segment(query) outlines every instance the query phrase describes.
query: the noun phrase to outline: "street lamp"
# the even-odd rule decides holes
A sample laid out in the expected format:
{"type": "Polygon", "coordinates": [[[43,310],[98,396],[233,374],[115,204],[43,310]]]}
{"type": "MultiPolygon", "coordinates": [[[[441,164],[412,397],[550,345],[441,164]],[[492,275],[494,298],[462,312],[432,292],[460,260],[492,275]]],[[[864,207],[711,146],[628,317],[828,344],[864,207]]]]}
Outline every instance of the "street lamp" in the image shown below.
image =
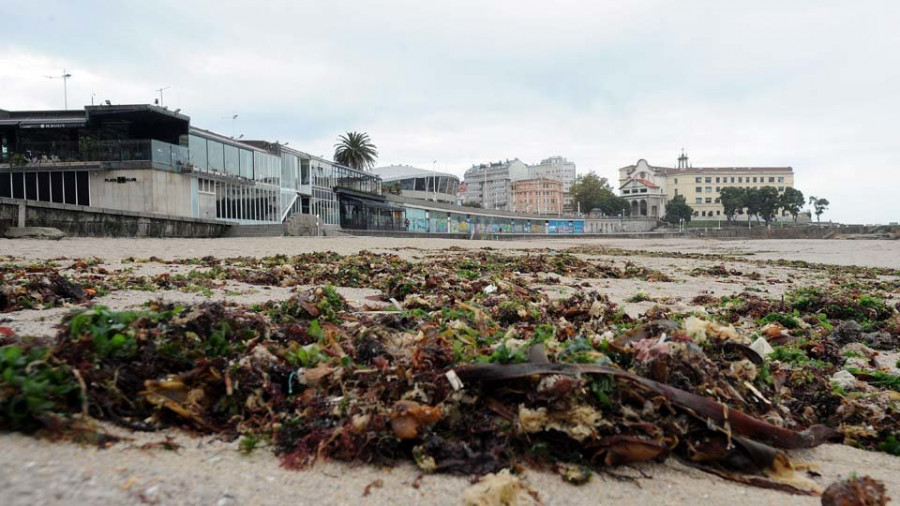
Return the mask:
{"type": "Polygon", "coordinates": [[[64,68],[62,75],[58,76],[51,76],[45,75],[46,78],[51,79],[62,79],[64,84],[64,107],[66,111],[68,109],[67,104],[67,79],[72,77],[71,74],[67,73],[64,68]]]}
{"type": "Polygon", "coordinates": [[[221,119],[229,119],[230,117],[232,124],[232,134],[231,138],[235,138],[235,122],[238,117],[238,114],[234,114],[229,117],[229,116],[222,117],[221,119]]]}

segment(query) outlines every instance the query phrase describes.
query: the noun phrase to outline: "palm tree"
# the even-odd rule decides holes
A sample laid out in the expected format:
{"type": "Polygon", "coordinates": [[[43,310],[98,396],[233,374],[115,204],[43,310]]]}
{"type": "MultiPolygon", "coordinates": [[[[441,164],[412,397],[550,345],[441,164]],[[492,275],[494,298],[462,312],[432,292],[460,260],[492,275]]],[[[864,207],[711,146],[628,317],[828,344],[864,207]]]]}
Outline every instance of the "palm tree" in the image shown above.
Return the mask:
{"type": "Polygon", "coordinates": [[[366,170],[374,165],[378,154],[367,133],[349,132],[345,135],[339,136],[339,141],[335,146],[334,161],[340,164],[359,170],[366,170]]]}

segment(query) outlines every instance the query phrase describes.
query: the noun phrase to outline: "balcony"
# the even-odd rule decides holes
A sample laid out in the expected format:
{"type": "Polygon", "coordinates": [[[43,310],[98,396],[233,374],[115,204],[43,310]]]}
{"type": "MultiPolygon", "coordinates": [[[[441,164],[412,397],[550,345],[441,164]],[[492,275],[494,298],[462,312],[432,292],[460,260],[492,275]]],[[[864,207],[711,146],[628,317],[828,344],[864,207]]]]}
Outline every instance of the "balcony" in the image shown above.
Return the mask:
{"type": "Polygon", "coordinates": [[[114,169],[129,168],[149,168],[173,172],[189,171],[189,149],[183,146],[175,145],[152,139],[139,139],[137,140],[108,140],[87,142],[57,141],[23,142],[16,153],[6,153],[0,161],[0,168],[12,166],[27,168],[37,168],[53,166],[73,166],[98,163],[104,168],[114,169]]]}

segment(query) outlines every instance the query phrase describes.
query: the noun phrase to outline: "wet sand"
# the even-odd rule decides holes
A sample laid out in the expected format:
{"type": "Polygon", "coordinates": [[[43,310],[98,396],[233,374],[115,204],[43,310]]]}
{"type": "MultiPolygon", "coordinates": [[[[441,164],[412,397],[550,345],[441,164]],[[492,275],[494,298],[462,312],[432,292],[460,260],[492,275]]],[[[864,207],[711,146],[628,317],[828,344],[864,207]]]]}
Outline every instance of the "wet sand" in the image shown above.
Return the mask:
{"type": "MultiPolygon", "coordinates": [[[[164,440],[165,433],[134,433],[106,425],[111,432],[133,439],[104,450],[68,443],[50,442],[16,434],[0,434],[0,504],[112,504],[135,503],[183,504],[460,504],[469,480],[463,477],[421,475],[411,464],[388,469],[326,462],[304,472],[281,469],[278,458],[264,447],[248,456],[238,452],[238,441],[226,442],[210,436],[197,437],[176,431],[168,431],[183,448],[176,451],[139,449],[142,444],[164,440]],[[379,479],[384,485],[369,487],[370,495],[363,497],[366,487],[379,479]]],[[[759,241],[588,239],[564,239],[500,242],[450,240],[336,237],[332,238],[258,238],[195,240],[171,239],[65,239],[59,242],[0,240],[0,255],[26,260],[96,256],[115,269],[125,257],[164,258],[259,256],[330,250],[345,254],[361,251],[396,252],[409,259],[427,261],[428,256],[452,248],[490,248],[515,251],[530,249],[562,250],[573,247],[606,247],[659,252],[734,255],[735,261],[632,255],[626,257],[598,255],[620,264],[629,261],[668,273],[675,281],[663,283],[634,280],[591,280],[592,284],[634,314],[647,310],[654,302],[626,303],[638,290],[677,309],[690,308],[690,299],[701,292],[717,296],[736,293],[751,283],[771,298],[798,284],[826,283],[822,272],[764,265],[761,261],[783,259],[846,265],[900,268],[900,241],[759,241]],[[693,268],[720,264],[748,273],[760,271],[762,280],[695,278],[687,275],[693,268]]],[[[566,485],[556,474],[526,470],[525,477],[546,504],[819,504],[820,499],[735,484],[688,467],[671,458],[666,463],[619,467],[610,474],[597,474],[585,486],[566,485]]],[[[885,482],[890,496],[900,501],[900,458],[838,445],[827,445],[810,450],[791,452],[792,457],[816,464],[823,486],[852,473],[868,474],[885,482]]],[[[237,284],[208,296],[196,293],[120,291],[94,301],[118,309],[139,305],[152,298],[185,301],[230,299],[248,303],[288,297],[287,290],[237,284]]],[[[70,308],[0,314],[0,321],[22,333],[49,339],[55,332],[54,326],[70,308]]],[[[573,288],[557,283],[540,286],[549,295],[565,296],[573,288]]],[[[145,274],[173,268],[155,264],[130,264],[145,274]]],[[[371,294],[365,290],[342,289],[342,294],[353,302],[371,294]]]]}

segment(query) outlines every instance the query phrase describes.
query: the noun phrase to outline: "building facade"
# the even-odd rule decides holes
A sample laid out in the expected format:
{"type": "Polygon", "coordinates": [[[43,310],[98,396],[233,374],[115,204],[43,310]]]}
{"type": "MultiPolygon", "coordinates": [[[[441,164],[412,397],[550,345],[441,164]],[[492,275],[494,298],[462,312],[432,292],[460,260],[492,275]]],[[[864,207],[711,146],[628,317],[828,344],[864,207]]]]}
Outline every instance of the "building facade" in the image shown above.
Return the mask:
{"type": "Polygon", "coordinates": [[[214,219],[241,224],[278,224],[294,213],[314,215],[323,226],[347,224],[352,213],[356,228],[400,228],[403,219],[386,224],[388,218],[396,215],[381,193],[381,181],[377,175],[349,168],[281,145],[264,141],[243,141],[192,126],[188,116],[150,104],[89,106],[81,110],[55,111],[0,111],[0,197],[34,200],[182,217],[214,219]]]}
{"type": "Polygon", "coordinates": [[[463,202],[469,204],[477,204],[486,209],[512,211],[511,188],[512,182],[529,178],[528,166],[517,159],[474,165],[464,173],[464,181],[466,185],[466,192],[463,196],[463,202]]]}
{"type": "Polygon", "coordinates": [[[563,184],[563,205],[566,212],[573,212],[573,201],[571,195],[571,185],[575,182],[576,176],[576,164],[561,156],[553,156],[543,160],[538,164],[528,166],[529,178],[544,178],[560,180],[563,184]]]}
{"type": "Polygon", "coordinates": [[[787,188],[794,186],[794,176],[792,167],[692,167],[683,152],[678,161],[678,167],[651,166],[646,160],[641,159],[635,164],[620,168],[619,173],[620,194],[631,206],[632,216],[643,216],[661,218],[665,215],[665,203],[678,195],[683,195],[688,203],[694,210],[694,219],[725,219],[724,210],[720,200],[720,190],[725,187],[756,188],[771,186],[782,192],[787,188]],[[652,213],[655,205],[657,213],[652,213]],[[647,214],[642,210],[647,209],[647,214]]]}
{"type": "Polygon", "coordinates": [[[385,191],[392,193],[399,191],[401,195],[424,200],[429,200],[453,204],[457,204],[460,182],[459,178],[453,174],[428,170],[405,165],[392,165],[372,169],[372,173],[381,177],[385,191]]]}
{"type": "Polygon", "coordinates": [[[515,181],[511,183],[511,191],[513,206],[512,212],[541,215],[563,215],[563,182],[557,179],[538,178],[515,181]]]}

